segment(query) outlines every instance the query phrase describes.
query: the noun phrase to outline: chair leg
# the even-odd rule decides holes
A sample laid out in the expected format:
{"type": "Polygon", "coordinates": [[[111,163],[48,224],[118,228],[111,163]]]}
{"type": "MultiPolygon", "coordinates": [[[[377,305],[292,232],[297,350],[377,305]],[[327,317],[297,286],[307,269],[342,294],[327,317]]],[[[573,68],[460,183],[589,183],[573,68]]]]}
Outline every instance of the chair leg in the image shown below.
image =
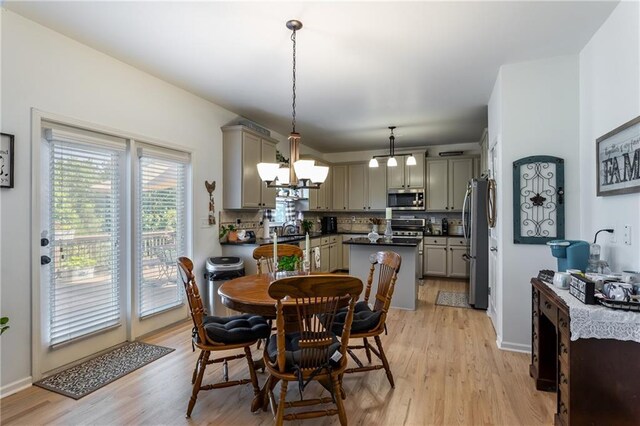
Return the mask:
{"type": "Polygon", "coordinates": [[[363,338],[364,346],[369,364],[371,364],[372,360],[371,356],[371,352],[369,348],[369,344],[367,338],[365,338],[367,337],[363,338]]]}
{"type": "Polygon", "coordinates": [[[374,337],[381,357],[386,374],[392,388],[395,388],[394,381],[389,365],[388,361],[384,352],[379,335],[378,335],[374,337]]]}
{"type": "Polygon", "coordinates": [[[192,379],[191,383],[194,384],[197,376],[200,365],[203,355],[204,351],[201,351],[198,358],[193,372],[192,379]]]}
{"type": "Polygon", "coordinates": [[[201,387],[202,380],[209,356],[209,351],[203,351],[202,357],[200,361],[200,367],[197,376],[196,380],[193,386],[192,395],[189,402],[186,416],[190,417],[192,411],[195,405],[198,393],[201,387]]]}
{"type": "Polygon", "coordinates": [[[251,350],[249,346],[245,346],[244,349],[248,365],[250,376],[251,382],[253,386],[254,390],[254,395],[257,395],[260,391],[260,390],[254,364],[252,357],[251,350]]]}
{"type": "Polygon", "coordinates": [[[334,377],[333,381],[335,401],[337,407],[340,424],[344,426],[348,424],[347,418],[342,398],[341,397],[342,390],[341,387],[341,381],[338,377],[334,377]]]}
{"type": "Polygon", "coordinates": [[[277,408],[276,418],[275,420],[276,426],[282,426],[284,421],[284,413],[286,400],[286,396],[288,385],[288,381],[283,380],[281,384],[279,402],[277,408]]]}

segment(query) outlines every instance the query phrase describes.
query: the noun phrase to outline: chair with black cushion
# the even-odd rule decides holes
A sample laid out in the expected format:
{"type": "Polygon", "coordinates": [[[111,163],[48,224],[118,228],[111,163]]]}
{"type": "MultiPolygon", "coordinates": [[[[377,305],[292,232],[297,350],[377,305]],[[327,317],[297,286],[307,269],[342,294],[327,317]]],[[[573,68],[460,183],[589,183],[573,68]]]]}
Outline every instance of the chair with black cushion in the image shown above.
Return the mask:
{"type": "MultiPolygon", "coordinates": [[[[264,272],[274,272],[273,251],[273,244],[267,244],[257,247],[253,252],[253,257],[257,263],[258,274],[262,274],[264,272]],[[266,271],[263,270],[263,265],[266,265],[266,271]]],[[[298,245],[278,244],[277,251],[278,260],[286,256],[295,256],[300,260],[296,266],[296,271],[301,271],[302,265],[301,261],[303,256],[303,251],[298,245]]]]}
{"type": "MultiPolygon", "coordinates": [[[[401,265],[401,256],[394,252],[388,251],[381,251],[371,256],[371,266],[365,291],[364,300],[358,302],[355,306],[354,317],[352,321],[350,337],[353,340],[363,338],[363,345],[350,345],[347,351],[359,367],[345,369],[345,373],[365,372],[373,370],[384,369],[391,387],[394,388],[394,379],[379,336],[386,330],[386,320],[399,270],[401,265]],[[352,351],[356,349],[364,349],[370,365],[372,360],[371,353],[373,352],[383,364],[365,366],[352,351]],[[378,271],[377,288],[372,310],[369,305],[369,301],[376,268],[378,271]],[[370,336],[374,338],[377,348],[371,345],[368,340],[370,336]]],[[[335,319],[333,327],[334,333],[340,333],[345,325],[348,313],[343,310],[335,319]]]]}
{"type": "Polygon", "coordinates": [[[284,421],[338,415],[341,425],[347,425],[347,418],[342,399],[344,394],[342,390],[341,378],[347,365],[346,353],[355,304],[363,286],[360,279],[346,275],[308,275],[288,277],[276,280],[269,287],[269,295],[276,300],[277,318],[277,334],[271,336],[265,348],[263,358],[271,376],[265,386],[275,417],[276,425],[282,425],[284,421]],[[309,399],[302,399],[304,388],[311,380],[318,381],[331,393],[331,397],[324,397],[309,399]],[[285,401],[289,381],[299,382],[301,400],[285,401]],[[332,332],[332,326],[336,315],[345,304],[344,326],[339,336],[332,332]],[[336,408],[327,408],[310,411],[285,413],[286,408],[303,407],[334,403],[336,408]],[[278,381],[282,381],[279,398],[276,404],[272,389],[278,381]]]}
{"type": "Polygon", "coordinates": [[[192,376],[193,391],[187,409],[187,417],[190,417],[200,390],[209,390],[251,383],[255,394],[259,394],[259,387],[250,348],[254,344],[260,339],[268,338],[270,331],[270,327],[262,317],[249,314],[227,317],[206,316],[193,273],[193,263],[189,258],[181,257],[177,261],[179,274],[183,282],[194,326],[192,334],[193,345],[201,351],[192,376]],[[250,379],[244,379],[229,381],[227,361],[246,357],[250,375],[250,379]],[[202,385],[203,378],[206,366],[215,363],[223,363],[223,382],[206,385],[202,385]],[[210,359],[211,352],[224,351],[243,348],[245,353],[224,356],[219,358],[210,359]]]}

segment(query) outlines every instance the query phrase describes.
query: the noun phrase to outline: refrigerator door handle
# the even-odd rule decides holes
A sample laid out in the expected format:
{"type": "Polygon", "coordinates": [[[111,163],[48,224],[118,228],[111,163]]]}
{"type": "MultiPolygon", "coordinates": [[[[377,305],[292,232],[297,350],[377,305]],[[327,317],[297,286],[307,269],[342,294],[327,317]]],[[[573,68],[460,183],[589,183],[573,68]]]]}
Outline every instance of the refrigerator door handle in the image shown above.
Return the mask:
{"type": "Polygon", "coordinates": [[[466,210],[467,204],[471,191],[471,184],[469,183],[464,199],[463,204],[461,216],[461,220],[463,229],[463,233],[465,240],[465,242],[468,242],[469,236],[467,235],[466,216],[466,210]]]}

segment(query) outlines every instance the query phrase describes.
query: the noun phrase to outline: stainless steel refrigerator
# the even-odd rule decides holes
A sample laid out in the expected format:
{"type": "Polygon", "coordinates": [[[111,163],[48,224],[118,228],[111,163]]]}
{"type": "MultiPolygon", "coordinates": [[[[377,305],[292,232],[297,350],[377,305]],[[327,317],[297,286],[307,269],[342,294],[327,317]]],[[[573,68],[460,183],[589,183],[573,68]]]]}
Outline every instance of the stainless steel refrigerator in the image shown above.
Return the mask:
{"type": "Polygon", "coordinates": [[[465,239],[467,240],[469,249],[468,253],[465,257],[470,265],[469,304],[477,309],[488,309],[488,243],[489,233],[487,217],[487,203],[488,183],[486,179],[473,179],[469,182],[463,205],[462,218],[465,239]]]}

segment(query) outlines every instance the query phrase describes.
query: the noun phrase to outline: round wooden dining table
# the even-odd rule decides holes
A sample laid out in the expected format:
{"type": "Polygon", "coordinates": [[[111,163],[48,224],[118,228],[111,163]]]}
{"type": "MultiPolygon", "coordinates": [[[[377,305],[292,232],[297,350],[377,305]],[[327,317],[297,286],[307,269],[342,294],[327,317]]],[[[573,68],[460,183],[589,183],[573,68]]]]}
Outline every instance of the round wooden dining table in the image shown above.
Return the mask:
{"type": "Polygon", "coordinates": [[[239,312],[255,314],[272,319],[276,317],[276,301],[269,296],[268,291],[269,285],[277,279],[293,276],[306,275],[310,275],[310,273],[298,272],[277,272],[275,273],[269,273],[249,275],[233,279],[225,282],[219,287],[218,292],[222,302],[225,306],[239,312]]]}

